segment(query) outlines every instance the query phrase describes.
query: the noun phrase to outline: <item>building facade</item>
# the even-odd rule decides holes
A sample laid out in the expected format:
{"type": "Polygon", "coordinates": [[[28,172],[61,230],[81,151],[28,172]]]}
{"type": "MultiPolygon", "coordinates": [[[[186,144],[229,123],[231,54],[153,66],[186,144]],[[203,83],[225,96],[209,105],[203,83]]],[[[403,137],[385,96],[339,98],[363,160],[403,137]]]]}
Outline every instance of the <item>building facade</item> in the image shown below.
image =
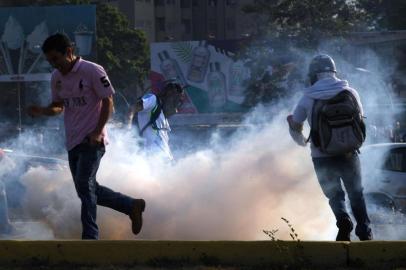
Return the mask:
{"type": "Polygon", "coordinates": [[[214,39],[236,39],[249,36],[254,29],[253,17],[242,12],[242,7],[247,4],[253,2],[248,0],[100,0],[93,3],[108,3],[117,6],[128,18],[132,27],[145,31],[148,38],[149,42],[214,39]]]}
{"type": "MultiPolygon", "coordinates": [[[[92,0],[91,3],[106,3],[116,6],[128,19],[131,27],[144,31],[149,42],[193,40],[218,39],[222,40],[227,39],[237,39],[249,36],[255,29],[254,19],[252,15],[247,15],[242,12],[242,6],[253,2],[249,0],[92,0]]],[[[0,0],[0,6],[26,5],[41,4],[42,0],[33,1],[29,0],[14,1],[12,0],[0,0]]]]}

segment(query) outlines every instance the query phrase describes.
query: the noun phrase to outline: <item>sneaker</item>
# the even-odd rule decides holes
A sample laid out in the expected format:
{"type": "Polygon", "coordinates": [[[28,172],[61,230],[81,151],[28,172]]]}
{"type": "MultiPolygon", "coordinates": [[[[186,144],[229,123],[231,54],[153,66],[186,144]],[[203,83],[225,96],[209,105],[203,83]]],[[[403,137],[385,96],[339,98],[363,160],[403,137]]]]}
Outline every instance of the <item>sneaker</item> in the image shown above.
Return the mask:
{"type": "Polygon", "coordinates": [[[336,239],[336,241],[351,241],[350,236],[353,229],[353,225],[351,220],[347,218],[346,218],[337,222],[337,225],[339,229],[336,239]]]}
{"type": "Polygon", "coordinates": [[[143,221],[142,218],[142,212],[144,212],[146,203],[145,202],[143,199],[135,199],[134,201],[133,208],[130,214],[129,215],[130,218],[132,223],[132,231],[136,236],[141,230],[143,221]]]}
{"type": "Polygon", "coordinates": [[[369,229],[364,233],[360,233],[362,234],[357,233],[357,235],[361,242],[362,241],[368,241],[373,240],[373,235],[371,230],[369,229]]]}
{"type": "Polygon", "coordinates": [[[339,229],[336,239],[336,241],[351,241],[350,235],[351,233],[351,231],[342,229],[339,229]]]}

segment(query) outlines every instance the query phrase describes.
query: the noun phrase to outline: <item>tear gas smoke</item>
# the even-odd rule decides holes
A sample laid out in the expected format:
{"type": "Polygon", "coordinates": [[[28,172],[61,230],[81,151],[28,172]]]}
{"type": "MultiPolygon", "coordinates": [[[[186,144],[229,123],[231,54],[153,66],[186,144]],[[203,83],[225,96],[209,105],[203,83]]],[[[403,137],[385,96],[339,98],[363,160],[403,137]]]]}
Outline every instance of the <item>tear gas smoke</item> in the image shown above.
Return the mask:
{"type": "MultiPolygon", "coordinates": [[[[217,133],[212,134],[210,141],[203,147],[204,142],[196,142],[198,151],[180,155],[175,164],[168,164],[158,157],[149,157],[139,154],[137,143],[128,132],[117,130],[110,130],[111,142],[102,161],[97,178],[99,183],[120,192],[146,200],[147,206],[144,216],[144,226],[139,238],[146,239],[207,240],[246,240],[269,239],[261,230],[268,229],[280,229],[277,236],[283,239],[289,239],[289,229],[280,217],[290,220],[302,240],[327,240],[334,239],[336,230],[334,217],[315,177],[308,149],[297,147],[289,136],[285,118],[292,110],[298,95],[293,99],[270,108],[259,106],[250,113],[244,122],[246,128],[238,130],[228,138],[220,138],[217,133]]],[[[30,169],[21,179],[27,188],[23,203],[23,215],[25,219],[41,220],[51,227],[56,238],[80,238],[80,206],[68,168],[57,171],[52,171],[39,167],[30,169]]],[[[107,239],[133,239],[130,229],[130,221],[127,216],[99,206],[98,211],[98,221],[101,237],[107,239]]],[[[377,56],[368,52],[365,56],[368,69],[373,69],[376,84],[369,78],[367,88],[359,76],[352,76],[349,83],[360,90],[361,99],[374,102],[382,91],[390,92],[388,86],[381,83],[385,78],[377,56]]],[[[338,69],[345,74],[356,67],[334,54],[338,69]]],[[[304,54],[305,59],[309,59],[310,55],[304,54]]],[[[307,67],[303,67],[303,73],[307,71],[307,67]]]]}

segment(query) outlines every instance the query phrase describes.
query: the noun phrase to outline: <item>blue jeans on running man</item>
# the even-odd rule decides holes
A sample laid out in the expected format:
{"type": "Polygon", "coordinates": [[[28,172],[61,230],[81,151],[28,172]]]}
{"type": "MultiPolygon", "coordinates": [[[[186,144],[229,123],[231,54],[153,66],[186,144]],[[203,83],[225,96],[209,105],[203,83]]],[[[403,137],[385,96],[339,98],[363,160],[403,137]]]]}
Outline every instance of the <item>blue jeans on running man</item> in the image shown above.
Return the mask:
{"type": "Polygon", "coordinates": [[[341,184],[342,181],[347,192],[353,214],[357,223],[355,234],[361,239],[367,239],[373,236],[372,235],[370,227],[370,221],[367,212],[363,193],[363,189],[361,181],[361,170],[360,161],[357,153],[352,153],[340,156],[319,158],[313,158],[313,162],[317,177],[323,192],[329,200],[329,203],[337,221],[337,226],[339,229],[349,223],[352,228],[351,218],[347,212],[345,201],[345,194],[341,184]]]}
{"type": "Polygon", "coordinates": [[[81,219],[83,228],[82,239],[98,239],[98,227],[96,223],[97,209],[97,205],[108,207],[125,214],[129,215],[132,209],[134,203],[134,199],[130,197],[112,190],[106,187],[99,185],[96,180],[96,176],[100,162],[105,152],[105,146],[102,144],[96,145],[92,145],[89,143],[85,142],[78,145],[68,152],[69,164],[76,190],[81,202],[81,219]]]}

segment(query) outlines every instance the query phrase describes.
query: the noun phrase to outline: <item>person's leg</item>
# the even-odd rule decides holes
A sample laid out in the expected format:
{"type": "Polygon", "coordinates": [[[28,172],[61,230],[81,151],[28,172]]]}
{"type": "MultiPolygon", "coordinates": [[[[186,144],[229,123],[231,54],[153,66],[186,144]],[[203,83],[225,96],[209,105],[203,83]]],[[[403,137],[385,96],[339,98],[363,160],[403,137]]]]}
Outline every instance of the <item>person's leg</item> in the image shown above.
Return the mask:
{"type": "Polygon", "coordinates": [[[98,227],[96,223],[97,211],[97,197],[96,192],[97,188],[96,183],[96,176],[102,156],[104,155],[104,147],[90,145],[88,144],[82,144],[73,149],[69,154],[69,161],[76,190],[81,201],[81,219],[83,228],[82,239],[98,239],[98,227]]]}
{"type": "Polygon", "coordinates": [[[145,209],[145,201],[141,199],[135,199],[128,196],[112,190],[99,184],[96,180],[96,175],[101,159],[105,152],[105,145],[94,146],[87,144],[80,144],[74,151],[70,151],[69,156],[70,166],[78,194],[82,201],[82,210],[83,238],[97,239],[98,235],[98,228],[96,222],[96,209],[97,205],[107,207],[128,215],[132,222],[132,230],[134,234],[138,234],[142,226],[142,213],[145,209]]]}
{"type": "Polygon", "coordinates": [[[102,206],[111,208],[122,213],[126,214],[130,217],[132,224],[132,232],[137,235],[141,230],[143,221],[142,220],[142,213],[145,209],[145,201],[142,199],[135,199],[131,197],[118,192],[116,192],[104,186],[100,185],[96,182],[96,188],[97,204],[102,206]]]}
{"type": "Polygon", "coordinates": [[[6,191],[5,186],[2,180],[0,180],[0,234],[9,234],[12,229],[12,225],[11,227],[10,222],[8,214],[8,208],[6,191]]]}
{"type": "Polygon", "coordinates": [[[354,153],[354,155],[347,157],[341,164],[342,169],[343,181],[345,187],[349,198],[353,214],[357,222],[356,231],[356,235],[362,240],[372,240],[372,233],[370,227],[370,221],[368,216],[365,202],[363,194],[363,189],[362,185],[360,161],[358,155],[354,153]]]}
{"type": "Polygon", "coordinates": [[[132,232],[137,235],[141,230],[143,222],[142,217],[142,213],[145,209],[145,201],[142,199],[134,199],[128,196],[112,190],[106,187],[99,185],[96,181],[97,191],[96,190],[97,198],[97,204],[103,206],[108,207],[120,212],[128,215],[132,223],[132,232]]]}
{"type": "Polygon", "coordinates": [[[101,206],[107,207],[128,215],[131,213],[133,207],[134,201],[134,199],[128,196],[118,192],[116,192],[104,186],[100,185],[96,182],[96,186],[97,204],[101,206]]]}
{"type": "Polygon", "coordinates": [[[320,185],[325,196],[329,199],[329,203],[332,210],[335,216],[336,220],[336,224],[339,230],[336,240],[339,241],[350,241],[350,234],[353,228],[350,216],[347,212],[345,204],[345,194],[343,190],[341,185],[340,174],[337,168],[338,159],[333,157],[331,158],[313,158],[313,162],[316,174],[320,185]]]}

